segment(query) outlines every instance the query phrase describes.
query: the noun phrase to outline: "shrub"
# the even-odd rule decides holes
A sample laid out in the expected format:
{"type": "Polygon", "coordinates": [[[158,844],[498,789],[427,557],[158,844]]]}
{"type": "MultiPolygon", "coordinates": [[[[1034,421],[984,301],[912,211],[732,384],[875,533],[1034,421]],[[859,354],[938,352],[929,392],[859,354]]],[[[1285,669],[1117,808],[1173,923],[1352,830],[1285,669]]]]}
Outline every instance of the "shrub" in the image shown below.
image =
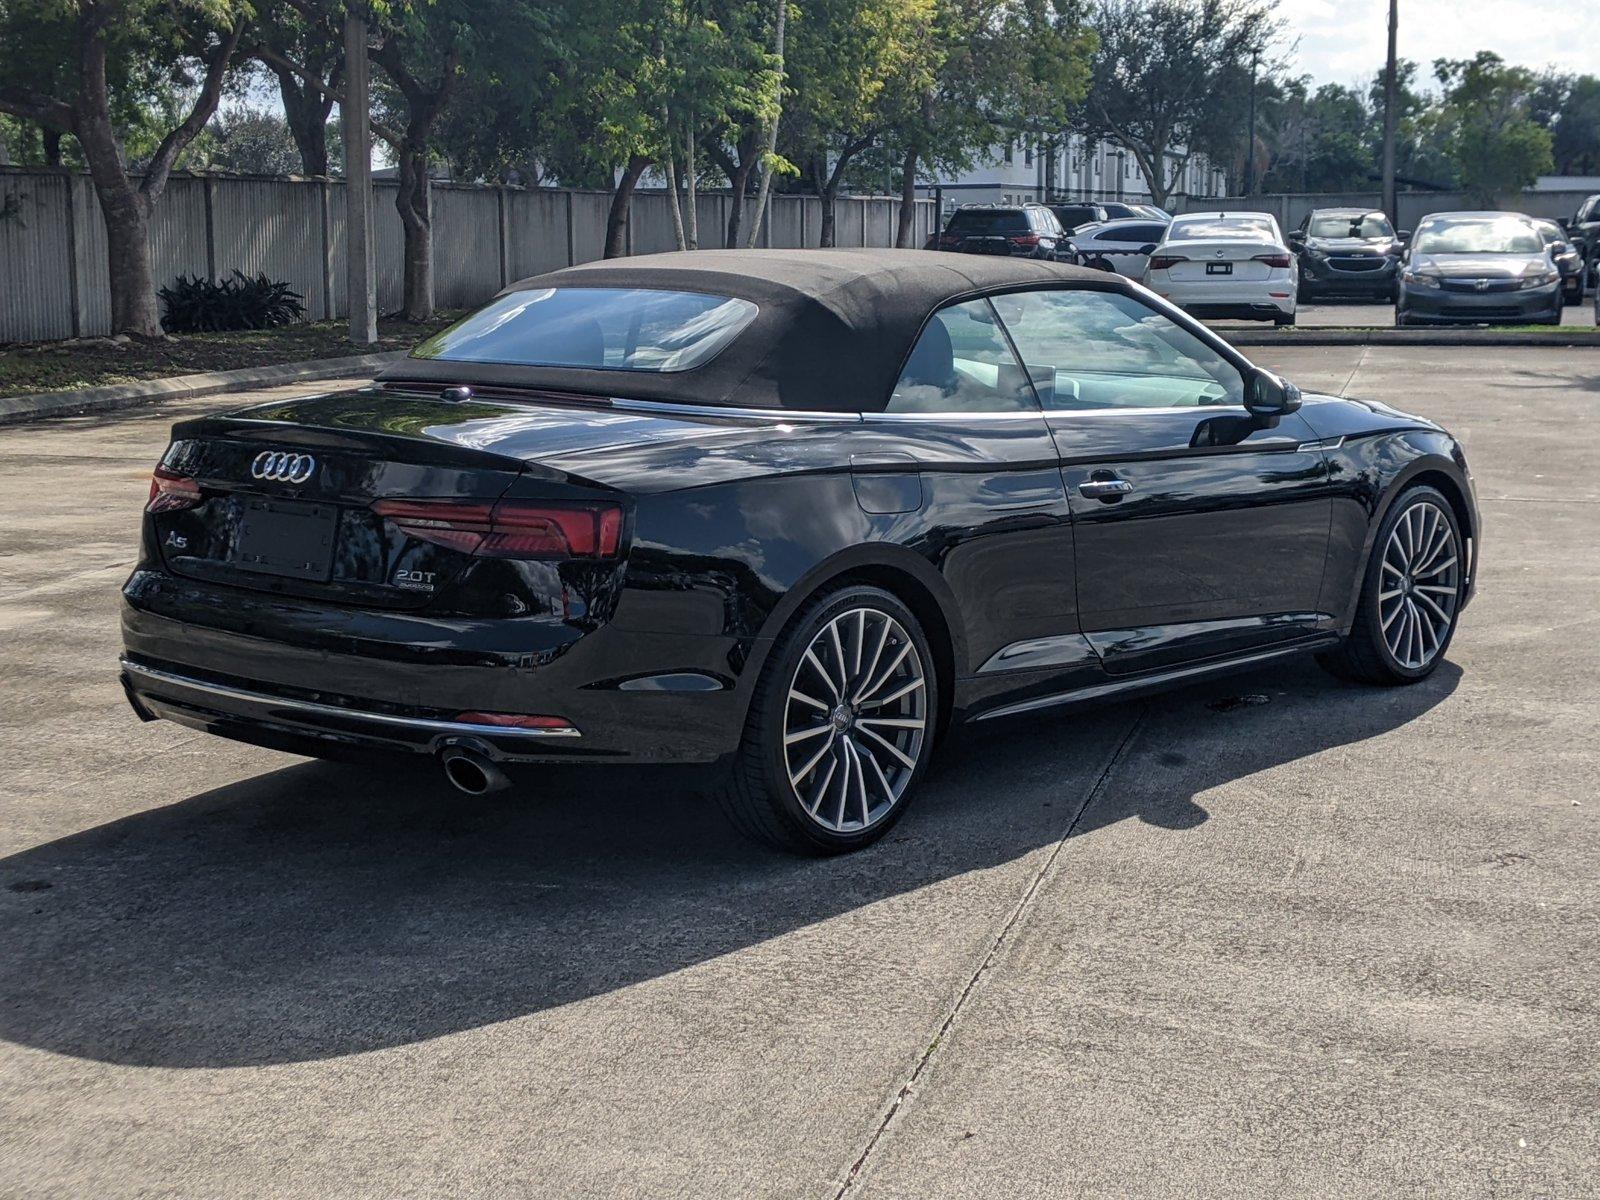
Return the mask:
{"type": "Polygon", "coordinates": [[[163,328],[170,333],[188,333],[270,328],[286,325],[304,318],[303,297],[285,282],[269,280],[263,273],[251,278],[234,269],[232,277],[217,281],[181,275],[169,286],[161,288],[158,293],[164,307],[163,328]]]}

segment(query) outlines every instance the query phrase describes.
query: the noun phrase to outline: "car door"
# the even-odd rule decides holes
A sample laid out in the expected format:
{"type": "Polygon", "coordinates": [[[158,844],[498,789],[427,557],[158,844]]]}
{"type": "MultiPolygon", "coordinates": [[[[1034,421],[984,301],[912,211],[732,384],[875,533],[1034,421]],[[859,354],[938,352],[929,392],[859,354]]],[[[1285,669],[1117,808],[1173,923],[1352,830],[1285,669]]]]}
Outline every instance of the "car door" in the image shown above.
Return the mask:
{"type": "Polygon", "coordinates": [[[1111,674],[1143,671],[1308,637],[1332,623],[1319,602],[1331,515],[1327,465],[1315,432],[1297,413],[1258,420],[1243,407],[1244,364],[1217,342],[1127,293],[1081,287],[1012,292],[992,298],[1041,398],[1058,451],[1064,484],[1073,511],[1078,615],[1082,631],[1111,674]]]}
{"type": "Polygon", "coordinates": [[[1070,513],[1050,431],[1034,392],[987,299],[976,299],[945,306],[928,319],[882,412],[866,414],[853,434],[852,463],[859,493],[867,482],[873,512],[905,511],[905,517],[884,516],[883,538],[899,540],[892,523],[901,518],[925,540],[925,553],[942,574],[963,616],[966,665],[974,680],[962,686],[967,702],[1000,702],[1048,681],[1070,681],[1074,671],[1098,677],[1094,656],[1078,634],[1070,513]],[[889,504],[881,497],[913,464],[920,483],[915,503],[889,504]]]}

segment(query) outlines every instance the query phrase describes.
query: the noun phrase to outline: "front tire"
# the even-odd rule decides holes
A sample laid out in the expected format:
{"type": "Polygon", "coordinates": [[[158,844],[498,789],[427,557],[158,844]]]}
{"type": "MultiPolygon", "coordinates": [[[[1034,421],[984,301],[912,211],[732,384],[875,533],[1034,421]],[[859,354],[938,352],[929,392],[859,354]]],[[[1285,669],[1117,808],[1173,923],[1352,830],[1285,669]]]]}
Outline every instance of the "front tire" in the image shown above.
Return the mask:
{"type": "Polygon", "coordinates": [[[797,853],[830,854],[862,849],[884,835],[905,812],[931,753],[939,708],[938,681],[928,641],[915,615],[892,593],[867,585],[846,585],[810,600],[785,630],[764,667],[753,698],[740,747],[719,797],[732,822],[746,835],[777,848],[797,853]]]}
{"type": "Polygon", "coordinates": [[[1458,622],[1466,581],[1466,544],[1452,505],[1438,489],[1419,485],[1406,490],[1395,502],[1380,527],[1369,559],[1351,632],[1337,649],[1318,656],[1319,662],[1334,675],[1360,682],[1388,686],[1413,684],[1432,675],[1445,656],[1458,622]]]}

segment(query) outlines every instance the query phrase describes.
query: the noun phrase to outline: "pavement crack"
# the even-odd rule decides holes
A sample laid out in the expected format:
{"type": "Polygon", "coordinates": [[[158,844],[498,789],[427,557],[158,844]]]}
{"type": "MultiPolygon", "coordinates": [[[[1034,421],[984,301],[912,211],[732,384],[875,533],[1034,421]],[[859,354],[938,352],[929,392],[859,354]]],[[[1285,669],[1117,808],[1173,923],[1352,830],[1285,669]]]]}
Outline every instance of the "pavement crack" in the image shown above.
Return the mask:
{"type": "Polygon", "coordinates": [[[917,1061],[834,1196],[834,1200],[841,1200],[855,1186],[867,1163],[953,1026],[982,977],[990,970],[1012,932],[1030,908],[1036,894],[1084,815],[1099,796],[1123,760],[1146,721],[1148,709],[1143,705],[1113,750],[1065,829],[1038,870],[1034,872],[1012,912],[969,977],[956,1000],[917,1061]]]}
{"type": "Polygon", "coordinates": [[[1337,394],[1341,396],[1347,396],[1349,388],[1358,372],[1365,363],[1369,352],[1369,347],[1363,346],[1349,375],[1341,386],[1337,394]]]}

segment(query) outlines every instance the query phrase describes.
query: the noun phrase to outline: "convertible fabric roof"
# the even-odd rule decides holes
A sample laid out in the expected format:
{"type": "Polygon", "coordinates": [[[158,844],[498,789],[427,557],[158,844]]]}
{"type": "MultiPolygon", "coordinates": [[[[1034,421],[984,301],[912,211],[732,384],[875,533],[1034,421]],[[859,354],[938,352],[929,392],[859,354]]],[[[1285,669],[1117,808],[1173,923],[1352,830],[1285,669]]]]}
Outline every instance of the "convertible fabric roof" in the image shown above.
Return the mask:
{"type": "Polygon", "coordinates": [[[603,260],[557,270],[513,283],[505,292],[561,286],[678,290],[742,298],[758,305],[753,323],[706,365],[672,373],[491,364],[408,358],[386,369],[379,378],[454,385],[510,387],[710,405],[834,411],[880,411],[923,324],[933,310],[954,299],[998,289],[1068,283],[1126,292],[1127,282],[1104,272],[1035,260],[910,250],[701,250],[603,260]]]}

